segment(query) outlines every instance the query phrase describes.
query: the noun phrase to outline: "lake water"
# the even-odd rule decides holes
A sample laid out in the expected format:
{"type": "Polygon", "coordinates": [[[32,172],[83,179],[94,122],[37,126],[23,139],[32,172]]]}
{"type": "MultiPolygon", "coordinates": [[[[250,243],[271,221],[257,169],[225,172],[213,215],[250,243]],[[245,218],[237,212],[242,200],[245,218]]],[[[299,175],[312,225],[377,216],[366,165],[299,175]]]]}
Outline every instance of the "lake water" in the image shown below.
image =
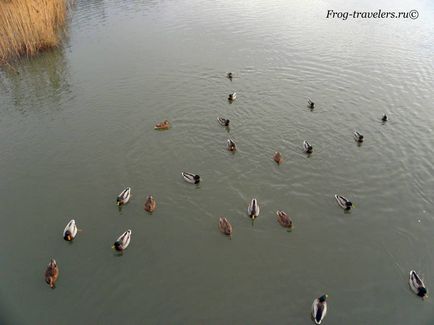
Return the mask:
{"type": "Polygon", "coordinates": [[[433,96],[434,12],[432,2],[420,0],[410,2],[360,1],[216,0],[116,1],[76,0],[63,47],[14,64],[19,76],[9,69],[0,70],[0,194],[3,199],[1,213],[0,322],[4,324],[310,324],[311,301],[327,292],[329,310],[323,324],[434,324],[434,299],[420,300],[408,287],[408,274],[413,268],[423,277],[429,290],[434,293],[434,175],[433,96]],[[325,19],[328,10],[419,11],[419,19],[325,19]],[[123,256],[114,255],[110,245],[126,229],[132,229],[132,242],[123,256]],[[44,282],[44,271],[51,257],[56,259],[61,270],[55,291],[44,282]],[[82,230],[72,244],[63,241],[62,230],[72,217],[82,230]],[[295,228],[290,234],[276,222],[275,210],[283,209],[292,217],[295,228]],[[245,211],[251,198],[257,197],[262,212],[253,227],[245,211]],[[218,217],[226,216],[235,228],[231,241],[217,230],[218,217]],[[120,212],[115,204],[116,194],[131,185],[133,198],[120,212]],[[347,196],[356,206],[347,214],[334,201],[335,192],[347,196]],[[185,183],[180,174],[184,170],[202,175],[200,186],[185,183]],[[152,216],[142,209],[147,194],[155,196],[158,206],[152,216]],[[153,131],[154,123],[169,119],[173,128],[163,132],[153,131]],[[225,150],[228,137],[237,142],[238,150],[234,155],[225,150]],[[217,115],[231,119],[230,131],[220,126],[216,121],[217,115]],[[312,155],[306,157],[301,148],[305,139],[315,147],[312,155]],[[357,129],[366,137],[359,147],[351,135],[357,129]],[[271,159],[277,149],[285,161],[279,166],[271,159]],[[236,90],[238,99],[228,104],[227,95],[236,90]],[[317,103],[313,111],[307,107],[308,96],[317,103]],[[224,76],[229,70],[235,74],[232,82],[224,76]],[[390,120],[382,125],[380,118],[386,112],[390,120]]]}

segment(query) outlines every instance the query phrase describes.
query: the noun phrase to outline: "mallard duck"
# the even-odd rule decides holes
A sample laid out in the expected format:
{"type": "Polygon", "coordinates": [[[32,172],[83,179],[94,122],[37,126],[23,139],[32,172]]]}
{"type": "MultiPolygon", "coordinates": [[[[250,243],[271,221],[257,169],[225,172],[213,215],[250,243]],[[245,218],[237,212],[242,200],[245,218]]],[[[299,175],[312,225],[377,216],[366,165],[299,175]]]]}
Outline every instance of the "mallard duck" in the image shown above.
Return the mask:
{"type": "Polygon", "coordinates": [[[232,226],[229,222],[225,217],[220,217],[219,220],[219,228],[222,233],[226,235],[231,239],[232,230],[232,226]]]}
{"type": "Polygon", "coordinates": [[[233,152],[236,151],[236,145],[234,141],[230,139],[228,139],[227,142],[227,148],[228,150],[233,152]]]}
{"type": "Polygon", "coordinates": [[[130,229],[125,232],[117,239],[112,247],[114,249],[117,251],[123,252],[129,245],[130,244],[131,236],[132,231],[130,229]]]}
{"type": "Polygon", "coordinates": [[[356,142],[360,143],[364,141],[364,136],[357,131],[354,131],[354,138],[356,142]]]}
{"type": "Polygon", "coordinates": [[[163,122],[157,123],[154,127],[155,130],[166,130],[170,128],[170,124],[168,120],[164,120],[163,122]]]}
{"type": "Polygon", "coordinates": [[[131,194],[131,188],[129,187],[127,187],[119,194],[117,198],[117,203],[115,203],[119,206],[125,205],[129,201],[131,194]]]}
{"type": "Polygon", "coordinates": [[[258,203],[256,199],[257,198],[253,198],[250,203],[248,207],[248,214],[249,216],[252,220],[252,226],[254,221],[259,215],[260,211],[260,209],[258,203]]]}
{"type": "Polygon", "coordinates": [[[228,72],[227,74],[227,78],[231,80],[232,80],[233,76],[232,72],[228,72]]]}
{"type": "Polygon", "coordinates": [[[314,102],[312,102],[309,98],[308,100],[308,107],[312,109],[313,109],[315,105],[314,102]]]}
{"type": "Polygon", "coordinates": [[[231,101],[235,100],[236,98],[236,92],[232,93],[230,93],[228,97],[228,100],[231,101]]]}
{"type": "Polygon", "coordinates": [[[156,201],[152,196],[153,195],[148,195],[144,205],[144,210],[151,213],[155,210],[157,206],[156,201]]]}
{"type": "Polygon", "coordinates": [[[77,233],[78,230],[74,219],[72,219],[66,226],[63,232],[63,238],[67,241],[72,241],[75,237],[77,233]]]}
{"type": "Polygon", "coordinates": [[[313,152],[313,148],[306,140],[305,142],[304,140],[303,145],[304,152],[309,154],[313,152]]]}
{"type": "Polygon", "coordinates": [[[49,284],[51,288],[55,288],[55,282],[57,281],[59,273],[59,269],[55,260],[56,259],[51,259],[49,263],[45,272],[45,281],[49,284]]]}
{"type": "Polygon", "coordinates": [[[414,270],[413,269],[410,273],[409,283],[410,287],[417,295],[423,299],[427,297],[428,297],[426,288],[423,281],[422,280],[414,270]]]}
{"type": "Polygon", "coordinates": [[[222,117],[218,117],[217,119],[219,124],[223,126],[224,126],[228,127],[230,122],[230,120],[228,119],[226,119],[222,117]]]}
{"type": "Polygon", "coordinates": [[[388,117],[385,113],[382,117],[382,121],[385,122],[388,120],[388,117]]]}
{"type": "Polygon", "coordinates": [[[352,202],[343,196],[335,194],[335,198],[339,205],[341,207],[345,210],[350,210],[353,204],[352,203],[352,202]]]}
{"type": "Polygon", "coordinates": [[[286,212],[279,210],[278,209],[276,213],[277,215],[277,219],[280,225],[286,228],[288,228],[288,230],[291,230],[293,227],[293,223],[291,219],[286,212]]]}
{"type": "Polygon", "coordinates": [[[182,175],[185,181],[186,181],[193,184],[198,184],[200,181],[200,176],[198,175],[186,172],[182,172],[182,175]]]}
{"type": "Polygon", "coordinates": [[[327,304],[326,300],[328,296],[327,294],[326,294],[314,300],[313,304],[312,305],[312,316],[315,323],[316,324],[321,324],[322,321],[326,315],[327,311],[327,304]]]}
{"type": "Polygon", "coordinates": [[[283,161],[283,160],[282,156],[280,152],[275,152],[274,157],[273,155],[273,160],[278,164],[282,163],[283,161]]]}

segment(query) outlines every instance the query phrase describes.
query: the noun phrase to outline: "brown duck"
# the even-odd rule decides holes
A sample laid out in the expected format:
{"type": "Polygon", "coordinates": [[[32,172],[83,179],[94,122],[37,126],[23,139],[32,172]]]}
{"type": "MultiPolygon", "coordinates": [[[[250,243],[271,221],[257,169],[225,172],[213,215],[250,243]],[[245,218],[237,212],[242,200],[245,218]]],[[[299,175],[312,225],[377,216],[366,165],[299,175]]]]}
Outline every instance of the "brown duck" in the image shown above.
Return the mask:
{"type": "Polygon", "coordinates": [[[287,230],[292,230],[293,226],[293,223],[291,219],[286,212],[279,210],[278,209],[276,213],[277,215],[277,220],[283,228],[284,227],[289,229],[287,230]]]}
{"type": "Polygon", "coordinates": [[[225,217],[220,217],[219,220],[219,228],[222,233],[226,235],[231,239],[232,230],[232,226],[229,222],[225,217]]]}
{"type": "Polygon", "coordinates": [[[55,260],[51,258],[50,263],[49,263],[45,272],[45,279],[48,284],[49,284],[51,288],[54,288],[55,287],[55,283],[57,280],[59,273],[59,269],[55,260]]]}
{"type": "Polygon", "coordinates": [[[156,201],[152,196],[153,195],[149,195],[146,200],[144,206],[144,210],[151,213],[155,210],[157,206],[156,201]]]}
{"type": "Polygon", "coordinates": [[[281,153],[277,151],[277,153],[276,151],[273,157],[273,160],[278,164],[282,163],[283,161],[281,153]]]}

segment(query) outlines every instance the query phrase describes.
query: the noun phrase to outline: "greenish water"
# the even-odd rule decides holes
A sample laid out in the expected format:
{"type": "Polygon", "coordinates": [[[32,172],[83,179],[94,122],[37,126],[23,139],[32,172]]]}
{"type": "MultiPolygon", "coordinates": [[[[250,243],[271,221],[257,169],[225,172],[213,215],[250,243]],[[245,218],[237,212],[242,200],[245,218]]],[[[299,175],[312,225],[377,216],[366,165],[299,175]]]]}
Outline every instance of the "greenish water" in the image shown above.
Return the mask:
{"type": "Polygon", "coordinates": [[[19,76],[8,70],[0,71],[0,192],[2,199],[0,253],[0,324],[312,324],[309,315],[312,301],[323,293],[329,293],[328,312],[323,324],[432,324],[434,320],[434,299],[421,300],[408,289],[408,273],[412,268],[422,275],[429,290],[434,293],[434,220],[433,53],[433,5],[428,1],[386,3],[374,2],[313,1],[308,3],[281,0],[261,1],[190,0],[117,2],[77,0],[72,11],[67,40],[62,48],[16,64],[19,76]],[[327,10],[419,10],[418,20],[325,20],[327,10]],[[56,259],[61,270],[56,290],[50,290],[42,275],[51,257],[56,259]],[[120,258],[110,248],[116,238],[127,229],[132,229],[131,245],[120,258]],[[72,217],[82,230],[72,244],[63,241],[62,230],[72,217]],[[275,210],[283,209],[293,218],[295,229],[290,234],[276,222],[275,210]],[[253,228],[245,212],[252,197],[257,197],[262,211],[253,228]],[[232,240],[225,238],[216,228],[219,216],[226,216],[235,228],[232,240]],[[133,198],[120,212],[115,205],[116,194],[131,185],[133,198]],[[346,214],[334,201],[335,192],[349,197],[356,207],[346,214]],[[182,181],[182,170],[200,174],[203,180],[198,187],[182,181]],[[151,216],[142,210],[146,195],[154,195],[159,206],[151,216]],[[169,118],[173,128],[164,132],[153,131],[154,123],[169,118]],[[217,115],[231,119],[230,131],[217,125],[217,115]],[[314,153],[308,157],[302,152],[303,139],[314,145],[314,153]],[[239,145],[234,155],[224,147],[229,136],[239,145]],[[352,137],[354,129],[365,135],[365,142],[359,147],[352,137]],[[285,162],[278,167],[271,158],[276,150],[281,151],[285,162]],[[225,99],[231,91],[237,91],[238,99],[231,104],[225,99]],[[317,102],[314,111],[307,108],[307,96],[317,102]],[[390,119],[385,125],[379,119],[386,112],[390,119]],[[235,76],[231,83],[224,75],[230,70],[235,76]]]}

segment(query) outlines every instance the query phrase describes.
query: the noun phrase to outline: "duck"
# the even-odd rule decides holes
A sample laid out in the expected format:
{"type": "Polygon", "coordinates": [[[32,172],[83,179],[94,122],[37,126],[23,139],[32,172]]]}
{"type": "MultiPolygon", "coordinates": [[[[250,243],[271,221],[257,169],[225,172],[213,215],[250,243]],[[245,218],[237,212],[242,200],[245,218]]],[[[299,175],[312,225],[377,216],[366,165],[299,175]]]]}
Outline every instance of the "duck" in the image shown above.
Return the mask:
{"type": "Polygon", "coordinates": [[[410,273],[409,283],[410,287],[417,295],[423,299],[427,297],[428,297],[427,292],[427,290],[423,281],[422,280],[414,270],[411,270],[410,273]]]}
{"type": "Polygon", "coordinates": [[[218,117],[217,119],[219,124],[223,126],[228,127],[230,122],[230,120],[228,119],[222,118],[224,117],[218,117]]]}
{"type": "Polygon", "coordinates": [[[311,99],[308,99],[308,107],[312,109],[313,109],[315,105],[314,102],[311,101],[311,99]]]}
{"type": "Polygon", "coordinates": [[[313,148],[312,145],[310,145],[306,140],[305,142],[304,140],[303,145],[304,152],[309,154],[313,152],[313,148]]]}
{"type": "Polygon", "coordinates": [[[111,247],[117,251],[122,252],[129,246],[131,239],[131,235],[132,231],[129,229],[125,232],[115,241],[113,246],[111,247]]]}
{"type": "Polygon", "coordinates": [[[74,219],[72,219],[66,226],[63,232],[63,238],[67,241],[72,241],[75,237],[77,233],[78,230],[74,219]]]}
{"type": "Polygon", "coordinates": [[[283,159],[281,153],[277,151],[277,153],[276,151],[273,157],[273,160],[278,164],[282,163],[283,161],[283,159]]]}
{"type": "Polygon", "coordinates": [[[236,145],[234,141],[230,139],[228,139],[227,142],[227,149],[232,152],[236,151],[236,145]]]}
{"type": "Polygon", "coordinates": [[[228,100],[231,101],[235,100],[236,98],[236,92],[232,93],[230,93],[228,97],[228,100]]]}
{"type": "Polygon", "coordinates": [[[259,215],[260,211],[260,209],[258,203],[256,199],[257,198],[253,198],[250,203],[248,207],[248,214],[249,216],[252,220],[252,226],[254,221],[259,215]]]}
{"type": "Polygon", "coordinates": [[[157,206],[156,201],[153,197],[152,195],[148,195],[144,205],[144,210],[151,213],[155,210],[157,206]]]}
{"type": "Polygon", "coordinates": [[[353,204],[352,203],[352,202],[343,196],[335,194],[335,198],[339,205],[341,207],[345,210],[350,210],[353,204]]]}
{"type": "Polygon", "coordinates": [[[220,217],[219,220],[219,228],[222,233],[226,235],[231,239],[232,231],[232,226],[229,222],[225,217],[220,217]]]}
{"type": "Polygon", "coordinates": [[[227,78],[231,80],[232,80],[233,76],[233,73],[232,72],[228,72],[227,74],[227,78]]]}
{"type": "Polygon", "coordinates": [[[328,296],[329,295],[325,294],[319,297],[320,298],[315,299],[312,305],[312,316],[315,323],[316,324],[321,324],[322,321],[326,315],[327,311],[327,304],[326,300],[328,296]]]}
{"type": "Polygon", "coordinates": [[[163,122],[157,123],[154,127],[155,130],[166,130],[170,128],[170,124],[168,120],[164,120],[163,122]]]}
{"type": "Polygon", "coordinates": [[[45,280],[50,286],[53,290],[55,287],[55,282],[57,281],[59,273],[59,269],[57,265],[57,263],[55,259],[51,259],[49,263],[45,272],[45,280]]]}
{"type": "Polygon", "coordinates": [[[186,181],[193,184],[198,184],[200,181],[200,177],[199,175],[186,172],[182,172],[182,175],[185,181],[186,181]]]}
{"type": "Polygon", "coordinates": [[[364,136],[360,133],[358,131],[354,131],[354,138],[356,142],[361,143],[364,141],[364,136]]]}
{"type": "Polygon", "coordinates": [[[286,212],[279,210],[278,209],[276,213],[277,217],[277,220],[282,227],[288,228],[288,230],[292,230],[293,227],[293,223],[291,219],[286,212]]]}
{"type": "Polygon", "coordinates": [[[381,120],[383,121],[381,122],[386,122],[388,120],[388,116],[385,114],[383,115],[381,120]]]}
{"type": "Polygon", "coordinates": [[[119,206],[125,205],[129,201],[131,194],[131,188],[129,187],[127,187],[119,194],[117,198],[117,203],[115,203],[119,206]]]}

